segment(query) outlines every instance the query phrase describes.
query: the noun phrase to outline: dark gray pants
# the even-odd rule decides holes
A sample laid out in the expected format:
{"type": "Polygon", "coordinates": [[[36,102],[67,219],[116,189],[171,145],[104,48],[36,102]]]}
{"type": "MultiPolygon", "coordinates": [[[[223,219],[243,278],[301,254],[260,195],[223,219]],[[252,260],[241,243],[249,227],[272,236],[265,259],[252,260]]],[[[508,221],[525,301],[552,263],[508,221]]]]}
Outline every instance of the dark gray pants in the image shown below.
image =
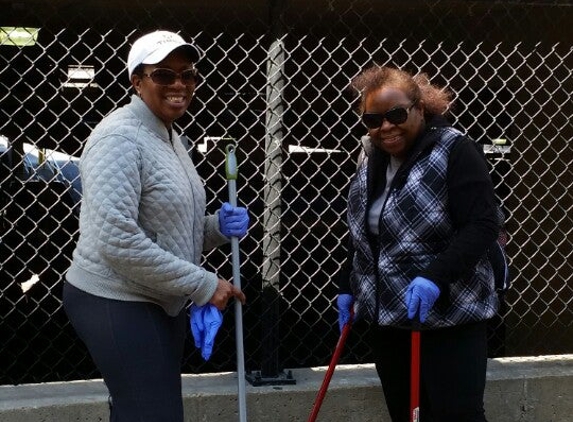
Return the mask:
{"type": "Polygon", "coordinates": [[[176,317],[170,317],[158,305],[142,302],[129,302],[113,300],[97,297],[78,289],[65,282],[63,298],[64,308],[75,330],[87,347],[109,390],[113,403],[110,422],[183,422],[183,412],[181,382],[181,364],[187,325],[186,311],[184,310],[176,317]]]}
{"type": "MultiPolygon", "coordinates": [[[[483,400],[486,378],[487,356],[487,345],[486,322],[479,322],[455,327],[421,332],[420,393],[420,418],[422,422],[486,422],[483,400]]],[[[372,333],[376,368],[381,381],[388,409],[393,422],[408,422],[410,403],[410,373],[411,331],[386,327],[375,327],[372,333]]]]}

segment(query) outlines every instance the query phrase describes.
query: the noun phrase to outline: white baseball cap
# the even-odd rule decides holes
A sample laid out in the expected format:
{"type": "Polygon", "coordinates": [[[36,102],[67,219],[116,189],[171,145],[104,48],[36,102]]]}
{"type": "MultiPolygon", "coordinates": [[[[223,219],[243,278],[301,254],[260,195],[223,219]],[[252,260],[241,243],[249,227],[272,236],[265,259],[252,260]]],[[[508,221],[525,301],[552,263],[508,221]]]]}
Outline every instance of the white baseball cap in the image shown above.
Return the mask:
{"type": "Polygon", "coordinates": [[[155,64],[161,61],[177,48],[181,48],[188,52],[193,63],[199,60],[201,56],[200,50],[192,44],[185,42],[181,36],[175,33],[167,31],[160,30],[144,35],[135,41],[129,53],[127,62],[129,77],[130,79],[135,68],[141,64],[155,64]]]}

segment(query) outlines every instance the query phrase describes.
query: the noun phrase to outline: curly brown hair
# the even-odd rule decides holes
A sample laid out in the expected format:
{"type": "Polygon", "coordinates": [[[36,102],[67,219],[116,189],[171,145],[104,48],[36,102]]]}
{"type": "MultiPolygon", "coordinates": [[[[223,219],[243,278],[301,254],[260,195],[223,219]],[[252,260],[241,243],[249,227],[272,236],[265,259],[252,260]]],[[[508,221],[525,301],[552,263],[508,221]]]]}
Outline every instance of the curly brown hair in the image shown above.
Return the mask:
{"type": "Polygon", "coordinates": [[[448,89],[431,84],[427,74],[423,73],[413,75],[403,70],[386,66],[377,66],[375,65],[363,71],[351,80],[351,88],[360,96],[359,105],[359,111],[363,113],[365,98],[370,94],[380,89],[387,87],[395,88],[404,91],[410,100],[415,103],[421,100],[424,102],[425,110],[426,115],[443,115],[447,113],[452,103],[453,94],[448,89]]]}

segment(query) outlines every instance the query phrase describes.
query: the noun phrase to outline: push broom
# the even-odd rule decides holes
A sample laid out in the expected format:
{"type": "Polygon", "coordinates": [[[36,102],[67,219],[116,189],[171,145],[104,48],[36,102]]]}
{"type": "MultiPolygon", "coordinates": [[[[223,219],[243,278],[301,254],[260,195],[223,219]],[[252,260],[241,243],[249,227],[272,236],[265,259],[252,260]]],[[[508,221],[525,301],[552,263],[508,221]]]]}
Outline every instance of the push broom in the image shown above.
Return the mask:
{"type": "MultiPolygon", "coordinates": [[[[242,305],[239,300],[235,300],[235,330],[237,361],[239,416],[239,422],[247,422],[245,376],[243,334],[242,305]]],[[[236,181],[238,177],[238,170],[237,161],[235,153],[236,149],[236,143],[226,145],[226,177],[228,182],[229,202],[233,207],[237,207],[237,196],[236,181]]],[[[233,285],[241,290],[239,251],[239,238],[234,235],[231,239],[232,255],[232,263],[233,285]]]]}
{"type": "Polygon", "coordinates": [[[420,389],[420,323],[418,318],[415,318],[413,323],[411,335],[411,359],[410,382],[410,422],[419,422],[419,418],[420,410],[419,412],[420,389]]]}
{"type": "Polygon", "coordinates": [[[332,377],[336,366],[338,362],[345,343],[350,331],[354,314],[352,306],[349,321],[344,326],[336,346],[324,379],[317,395],[310,415],[307,422],[315,422],[316,420],[329,386],[332,377]]]}

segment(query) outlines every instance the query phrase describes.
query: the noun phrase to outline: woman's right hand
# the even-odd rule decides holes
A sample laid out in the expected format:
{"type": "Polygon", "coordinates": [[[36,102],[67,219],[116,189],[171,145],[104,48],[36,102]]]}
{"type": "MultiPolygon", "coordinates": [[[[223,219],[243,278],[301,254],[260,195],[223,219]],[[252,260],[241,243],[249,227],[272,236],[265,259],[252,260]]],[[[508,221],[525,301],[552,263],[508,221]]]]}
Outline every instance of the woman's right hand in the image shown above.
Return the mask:
{"type": "Polygon", "coordinates": [[[220,310],[224,310],[226,307],[229,300],[234,297],[238,300],[244,305],[246,301],[246,297],[242,291],[229,282],[223,279],[219,279],[217,287],[214,293],[209,302],[220,310]]]}

